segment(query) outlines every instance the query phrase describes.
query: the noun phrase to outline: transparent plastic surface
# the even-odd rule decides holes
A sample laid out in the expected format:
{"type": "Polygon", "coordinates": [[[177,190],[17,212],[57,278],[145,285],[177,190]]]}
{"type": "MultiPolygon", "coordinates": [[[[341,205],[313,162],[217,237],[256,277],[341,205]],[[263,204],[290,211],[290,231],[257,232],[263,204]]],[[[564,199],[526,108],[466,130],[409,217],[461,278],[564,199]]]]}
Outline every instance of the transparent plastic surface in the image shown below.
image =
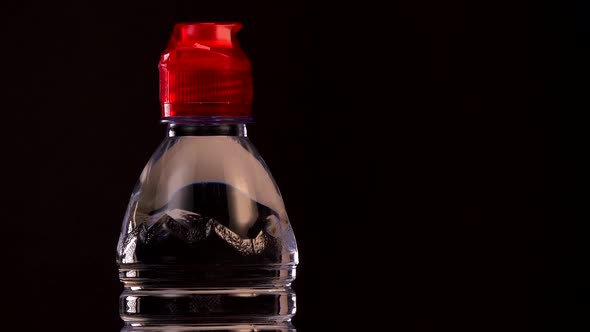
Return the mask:
{"type": "Polygon", "coordinates": [[[278,189],[265,164],[245,134],[245,125],[185,125],[170,125],[169,134],[146,165],[134,190],[124,219],[118,247],[118,261],[121,280],[125,287],[120,299],[120,313],[126,324],[125,331],[148,330],[230,330],[241,331],[260,330],[293,331],[290,321],[295,312],[295,296],[291,288],[297,262],[297,244],[278,189]]]}

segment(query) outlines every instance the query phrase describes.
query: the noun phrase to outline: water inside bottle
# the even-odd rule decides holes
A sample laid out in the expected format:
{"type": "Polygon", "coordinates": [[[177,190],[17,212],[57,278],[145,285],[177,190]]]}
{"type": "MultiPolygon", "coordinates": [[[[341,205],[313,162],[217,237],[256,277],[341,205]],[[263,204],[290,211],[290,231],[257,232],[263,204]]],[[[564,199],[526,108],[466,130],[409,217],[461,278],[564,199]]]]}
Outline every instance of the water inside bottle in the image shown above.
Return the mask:
{"type": "Polygon", "coordinates": [[[126,324],[125,330],[219,330],[246,331],[261,330],[292,331],[290,320],[295,312],[295,295],[291,287],[297,261],[297,246],[278,191],[266,167],[246,138],[226,137],[170,137],[161,146],[148,163],[132,196],[123,227],[118,249],[119,277],[126,287],[120,298],[120,313],[126,324]],[[209,179],[209,181],[194,181],[194,179],[209,179]]]}

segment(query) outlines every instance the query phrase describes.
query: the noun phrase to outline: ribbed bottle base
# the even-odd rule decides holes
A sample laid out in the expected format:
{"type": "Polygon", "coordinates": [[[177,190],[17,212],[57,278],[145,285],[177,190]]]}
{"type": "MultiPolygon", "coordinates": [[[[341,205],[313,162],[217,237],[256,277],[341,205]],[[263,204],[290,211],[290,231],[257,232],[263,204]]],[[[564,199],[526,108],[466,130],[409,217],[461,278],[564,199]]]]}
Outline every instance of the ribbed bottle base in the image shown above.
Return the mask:
{"type": "Polygon", "coordinates": [[[236,324],[214,325],[201,326],[183,325],[141,326],[127,326],[122,329],[121,332],[171,332],[210,331],[223,332],[221,331],[242,332],[260,331],[271,332],[286,332],[297,331],[290,323],[284,323],[282,324],[236,324]]]}
{"type": "Polygon", "coordinates": [[[282,267],[267,268],[262,270],[255,266],[208,269],[199,271],[187,266],[158,266],[121,266],[121,278],[125,285],[124,290],[120,297],[120,314],[126,326],[122,331],[295,331],[290,322],[296,311],[296,297],[290,285],[294,269],[282,267]]]}

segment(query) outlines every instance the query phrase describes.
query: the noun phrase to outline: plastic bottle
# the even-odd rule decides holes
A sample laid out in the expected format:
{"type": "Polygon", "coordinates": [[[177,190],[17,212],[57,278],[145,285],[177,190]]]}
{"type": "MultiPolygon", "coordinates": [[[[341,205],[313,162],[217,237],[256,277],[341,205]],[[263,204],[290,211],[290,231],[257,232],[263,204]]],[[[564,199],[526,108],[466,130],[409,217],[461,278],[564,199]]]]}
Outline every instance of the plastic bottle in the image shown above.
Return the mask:
{"type": "Polygon", "coordinates": [[[173,35],[159,62],[162,117],[168,127],[167,136],[146,165],[132,194],[123,223],[118,248],[118,265],[124,290],[120,298],[120,314],[125,323],[124,331],[220,331],[295,331],[290,322],[295,312],[295,296],[291,288],[298,258],[296,241],[278,189],[267,167],[247,137],[246,125],[251,119],[252,81],[250,62],[237,44],[236,33],[242,26],[238,23],[183,23],[175,26],[173,35]]]}

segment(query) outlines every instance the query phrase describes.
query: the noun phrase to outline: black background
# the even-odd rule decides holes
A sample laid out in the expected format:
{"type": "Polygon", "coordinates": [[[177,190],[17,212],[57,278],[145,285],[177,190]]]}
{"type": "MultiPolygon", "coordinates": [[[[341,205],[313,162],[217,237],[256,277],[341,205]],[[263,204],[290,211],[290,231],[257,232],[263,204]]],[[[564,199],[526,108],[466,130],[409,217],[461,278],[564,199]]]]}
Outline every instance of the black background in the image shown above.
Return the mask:
{"type": "MultiPolygon", "coordinates": [[[[124,211],[137,176],[165,133],[159,117],[157,62],[176,21],[241,21],[245,26],[239,38],[253,65],[255,87],[254,124],[249,127],[250,136],[271,169],[282,191],[299,244],[301,261],[296,284],[298,312],[294,322],[300,331],[337,330],[431,330],[447,327],[456,331],[540,331],[572,322],[557,318],[556,309],[573,300],[548,271],[550,264],[567,270],[568,263],[552,254],[560,234],[548,222],[549,197],[545,188],[545,145],[558,135],[546,124],[558,121],[553,112],[564,100],[556,95],[581,93],[582,87],[563,81],[570,69],[569,51],[581,59],[589,50],[575,31],[585,14],[574,4],[551,5],[541,1],[526,8],[515,4],[482,6],[466,3],[392,4],[390,9],[362,2],[317,5],[301,2],[253,4],[221,1],[163,2],[23,2],[1,5],[3,131],[6,136],[2,161],[6,199],[3,220],[3,301],[10,306],[2,324],[16,323],[27,329],[114,331],[120,328],[117,299],[120,289],[115,262],[115,248],[124,211]]],[[[582,307],[575,307],[568,317],[582,316],[582,307]]]]}

